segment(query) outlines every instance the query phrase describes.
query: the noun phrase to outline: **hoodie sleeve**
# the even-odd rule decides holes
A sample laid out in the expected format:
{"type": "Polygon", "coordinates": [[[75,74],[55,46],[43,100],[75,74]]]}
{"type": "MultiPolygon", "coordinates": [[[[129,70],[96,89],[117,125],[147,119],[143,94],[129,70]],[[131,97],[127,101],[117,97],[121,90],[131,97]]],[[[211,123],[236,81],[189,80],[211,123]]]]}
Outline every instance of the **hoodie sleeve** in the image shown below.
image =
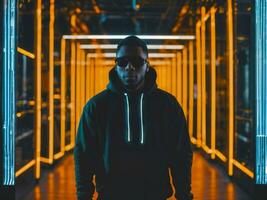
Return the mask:
{"type": "Polygon", "coordinates": [[[173,182],[175,190],[175,197],[179,200],[193,200],[193,195],[191,192],[191,177],[192,155],[193,157],[191,146],[190,137],[188,131],[187,125],[183,110],[179,104],[176,99],[174,99],[170,113],[172,113],[171,119],[171,123],[170,127],[172,127],[171,134],[172,134],[171,139],[172,139],[171,143],[170,164],[170,168],[173,182]]]}
{"type": "Polygon", "coordinates": [[[92,104],[84,107],[80,120],[79,124],[76,138],[76,142],[74,150],[75,172],[76,186],[77,200],[87,200],[92,199],[93,194],[95,189],[95,187],[92,181],[94,173],[95,173],[97,153],[96,152],[96,127],[95,118],[93,111],[92,104]]]}

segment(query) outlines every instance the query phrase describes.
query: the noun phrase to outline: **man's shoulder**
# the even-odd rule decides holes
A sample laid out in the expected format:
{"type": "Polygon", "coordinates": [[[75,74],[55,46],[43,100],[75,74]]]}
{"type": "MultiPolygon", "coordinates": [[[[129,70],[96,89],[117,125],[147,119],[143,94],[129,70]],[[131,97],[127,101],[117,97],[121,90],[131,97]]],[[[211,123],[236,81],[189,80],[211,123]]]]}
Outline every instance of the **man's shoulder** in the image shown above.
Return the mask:
{"type": "Polygon", "coordinates": [[[154,95],[160,98],[162,98],[166,100],[167,101],[177,101],[175,96],[168,92],[159,88],[157,88],[154,93],[154,95]]]}
{"type": "Polygon", "coordinates": [[[101,102],[106,102],[104,101],[108,100],[109,93],[107,89],[104,90],[96,94],[88,100],[85,106],[86,107],[96,106],[97,104],[101,104],[101,102]]]}
{"type": "Polygon", "coordinates": [[[177,99],[177,97],[170,93],[164,90],[157,88],[154,94],[155,95],[154,98],[158,99],[162,102],[164,102],[170,106],[181,107],[181,105],[177,99]]]}

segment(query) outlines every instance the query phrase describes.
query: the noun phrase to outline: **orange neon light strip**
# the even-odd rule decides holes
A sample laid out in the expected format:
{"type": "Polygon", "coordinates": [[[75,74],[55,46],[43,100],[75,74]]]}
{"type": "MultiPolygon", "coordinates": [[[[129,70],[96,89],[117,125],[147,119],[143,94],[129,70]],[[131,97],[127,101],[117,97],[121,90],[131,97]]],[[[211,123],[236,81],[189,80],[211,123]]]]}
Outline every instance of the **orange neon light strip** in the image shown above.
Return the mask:
{"type": "Polygon", "coordinates": [[[183,86],[182,93],[182,103],[183,109],[186,119],[188,119],[187,112],[188,114],[188,101],[187,103],[188,99],[188,93],[187,89],[188,85],[187,75],[188,75],[187,71],[188,63],[187,59],[188,59],[187,53],[188,49],[189,48],[185,47],[184,48],[182,51],[183,62],[182,67],[182,75],[183,73],[182,82],[182,88],[183,86]]]}
{"type": "Polygon", "coordinates": [[[17,51],[22,54],[32,59],[36,58],[34,57],[36,56],[32,53],[22,48],[18,47],[17,46],[17,51]]]}
{"type": "Polygon", "coordinates": [[[176,58],[172,58],[171,66],[172,70],[172,93],[175,97],[177,93],[176,80],[177,82],[177,77],[176,77],[177,75],[176,70],[177,72],[176,62],[176,58]]]}
{"type": "MultiPolygon", "coordinates": [[[[87,54],[86,57],[86,74],[85,72],[86,76],[86,87],[85,92],[87,101],[89,98],[90,100],[90,58],[87,54]]],[[[114,61],[111,63],[114,64],[114,61]]]]}
{"type": "MultiPolygon", "coordinates": [[[[54,159],[57,160],[65,155],[64,154],[63,152],[59,152],[54,155],[54,159]]],[[[64,149],[65,151],[65,146],[64,149]]]]}
{"type": "Polygon", "coordinates": [[[85,106],[86,100],[86,94],[85,96],[86,92],[85,88],[86,84],[86,72],[85,74],[86,70],[85,71],[86,67],[86,59],[85,52],[83,49],[82,54],[82,72],[81,76],[82,74],[81,78],[82,86],[81,88],[82,92],[81,90],[82,97],[81,95],[82,101],[81,109],[82,111],[84,104],[85,106]]]}
{"type": "Polygon", "coordinates": [[[75,64],[75,55],[76,53],[75,42],[71,41],[71,74],[70,78],[71,86],[71,114],[70,118],[71,122],[70,126],[71,130],[71,135],[70,133],[71,139],[71,146],[74,147],[75,143],[75,110],[76,110],[75,105],[75,79],[76,75],[75,64]]]}
{"type": "Polygon", "coordinates": [[[76,97],[75,102],[76,102],[75,111],[76,124],[75,128],[76,127],[75,131],[76,133],[78,129],[79,119],[79,107],[80,101],[79,97],[80,89],[79,83],[80,77],[80,56],[79,43],[77,43],[76,46],[76,50],[77,54],[76,59],[76,81],[75,79],[76,87],[76,95],[75,93],[76,97]]]}
{"type": "Polygon", "coordinates": [[[166,74],[167,72],[166,77],[166,84],[167,90],[170,94],[171,92],[171,77],[172,79],[171,72],[171,65],[169,66],[165,66],[166,70],[166,74]]]}
{"type": "Polygon", "coordinates": [[[65,107],[66,107],[65,103],[66,87],[66,69],[65,58],[66,44],[66,40],[62,38],[61,41],[61,80],[61,90],[60,88],[61,96],[61,100],[60,105],[61,103],[60,110],[60,150],[64,155],[65,149],[65,136],[66,116],[65,107]]]}
{"type": "Polygon", "coordinates": [[[215,8],[213,7],[212,6],[210,11],[211,15],[211,59],[211,147],[212,151],[211,156],[212,159],[215,159],[216,139],[216,40],[215,13],[215,8]]]}
{"type": "Polygon", "coordinates": [[[196,51],[197,69],[197,146],[200,147],[201,147],[201,126],[201,114],[202,108],[201,103],[202,99],[202,95],[201,88],[202,90],[201,84],[202,86],[201,73],[202,69],[201,68],[201,34],[200,30],[201,26],[201,21],[199,21],[196,26],[196,51]]]}
{"type": "Polygon", "coordinates": [[[210,154],[212,153],[212,150],[206,145],[202,145],[203,150],[207,153],[210,154]]]}
{"type": "Polygon", "coordinates": [[[41,162],[48,164],[52,164],[49,162],[52,162],[48,159],[50,158],[42,157],[40,158],[41,162]]]}
{"type": "Polygon", "coordinates": [[[233,1],[229,0],[227,2],[227,16],[228,36],[228,49],[229,53],[228,64],[229,71],[228,69],[229,87],[229,122],[228,120],[229,126],[229,134],[228,132],[229,138],[229,150],[228,159],[229,157],[228,164],[228,175],[231,176],[233,175],[233,158],[234,138],[234,79],[233,81],[234,75],[233,56],[233,17],[232,2],[233,1]]]}
{"type": "Polygon", "coordinates": [[[224,162],[228,161],[227,160],[226,156],[222,155],[224,154],[222,153],[218,150],[216,148],[215,152],[216,156],[222,160],[224,162]]]}
{"type": "Polygon", "coordinates": [[[190,138],[191,142],[191,143],[196,144],[197,142],[196,138],[192,137],[190,138]]]}
{"type": "Polygon", "coordinates": [[[29,162],[18,170],[16,171],[15,176],[16,177],[20,176],[22,174],[29,169],[34,166],[36,161],[34,160],[33,160],[29,162]]]}
{"type": "Polygon", "coordinates": [[[254,178],[254,173],[249,169],[236,160],[234,158],[233,160],[233,165],[240,169],[242,171],[251,178],[254,178]]]}
{"type": "Polygon", "coordinates": [[[206,144],[206,66],[205,68],[206,62],[206,58],[205,35],[205,30],[206,30],[205,26],[205,22],[204,18],[205,14],[205,7],[201,7],[201,66],[202,78],[201,76],[202,82],[202,90],[201,88],[202,94],[202,120],[202,146],[204,147],[206,144]]]}
{"type": "Polygon", "coordinates": [[[177,78],[178,76],[177,81],[177,98],[179,103],[181,104],[182,102],[182,56],[181,52],[178,52],[177,55],[177,78]]]}
{"type": "Polygon", "coordinates": [[[189,118],[188,122],[189,128],[189,133],[192,139],[193,135],[193,131],[194,117],[193,119],[194,113],[194,94],[194,64],[193,45],[193,41],[189,41],[189,118]]]}
{"type": "Polygon", "coordinates": [[[49,34],[49,164],[52,164],[53,162],[54,146],[54,96],[53,98],[54,94],[54,23],[55,19],[54,12],[54,0],[50,0],[50,11],[49,34]]]}
{"type": "Polygon", "coordinates": [[[35,99],[36,103],[35,108],[35,178],[38,179],[40,178],[40,166],[41,146],[41,88],[41,55],[42,49],[41,51],[42,43],[41,35],[42,31],[42,18],[41,7],[42,3],[41,0],[37,0],[36,5],[36,35],[37,33],[35,47],[36,51],[35,56],[36,54],[35,66],[36,64],[35,71],[35,99]]]}

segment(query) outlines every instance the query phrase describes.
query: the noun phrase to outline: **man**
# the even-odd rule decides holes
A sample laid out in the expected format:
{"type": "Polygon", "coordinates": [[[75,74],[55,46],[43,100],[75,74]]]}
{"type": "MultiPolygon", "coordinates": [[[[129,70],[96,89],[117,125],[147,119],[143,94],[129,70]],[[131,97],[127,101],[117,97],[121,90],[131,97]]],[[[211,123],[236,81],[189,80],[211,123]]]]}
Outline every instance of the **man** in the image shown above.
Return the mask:
{"type": "Polygon", "coordinates": [[[156,87],[156,71],[148,65],[148,52],[146,44],[136,36],[129,36],[119,43],[116,54],[116,65],[109,73],[109,82],[107,89],[98,94],[88,101],[83,110],[78,130],[74,152],[75,161],[76,183],[77,195],[79,200],[91,199],[95,189],[92,180],[94,174],[96,179],[96,190],[99,195],[98,200],[164,200],[171,196],[173,192],[170,182],[169,171],[170,170],[175,190],[175,197],[180,200],[189,200],[193,199],[191,191],[191,177],[192,151],[185,118],[181,107],[174,96],[156,87]]]}

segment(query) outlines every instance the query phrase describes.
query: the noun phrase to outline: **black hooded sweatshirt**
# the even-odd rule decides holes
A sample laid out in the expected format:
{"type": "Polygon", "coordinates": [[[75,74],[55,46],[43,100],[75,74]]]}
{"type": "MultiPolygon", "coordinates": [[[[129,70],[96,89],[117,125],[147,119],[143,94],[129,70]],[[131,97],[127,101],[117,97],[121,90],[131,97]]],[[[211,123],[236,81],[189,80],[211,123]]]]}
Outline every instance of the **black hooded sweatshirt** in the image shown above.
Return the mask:
{"type": "Polygon", "coordinates": [[[194,198],[191,192],[191,176],[192,154],[191,146],[185,117],[182,109],[174,96],[158,88],[156,84],[156,71],[151,67],[145,76],[145,83],[143,89],[135,92],[127,92],[123,87],[113,67],[109,74],[110,81],[106,89],[93,97],[88,101],[83,110],[78,129],[74,151],[77,196],[79,200],[91,200],[95,189],[93,182],[93,177],[95,174],[96,190],[99,194],[98,200],[164,200],[171,196],[173,192],[170,182],[170,173],[173,181],[176,198],[180,200],[190,200],[194,198]]]}

